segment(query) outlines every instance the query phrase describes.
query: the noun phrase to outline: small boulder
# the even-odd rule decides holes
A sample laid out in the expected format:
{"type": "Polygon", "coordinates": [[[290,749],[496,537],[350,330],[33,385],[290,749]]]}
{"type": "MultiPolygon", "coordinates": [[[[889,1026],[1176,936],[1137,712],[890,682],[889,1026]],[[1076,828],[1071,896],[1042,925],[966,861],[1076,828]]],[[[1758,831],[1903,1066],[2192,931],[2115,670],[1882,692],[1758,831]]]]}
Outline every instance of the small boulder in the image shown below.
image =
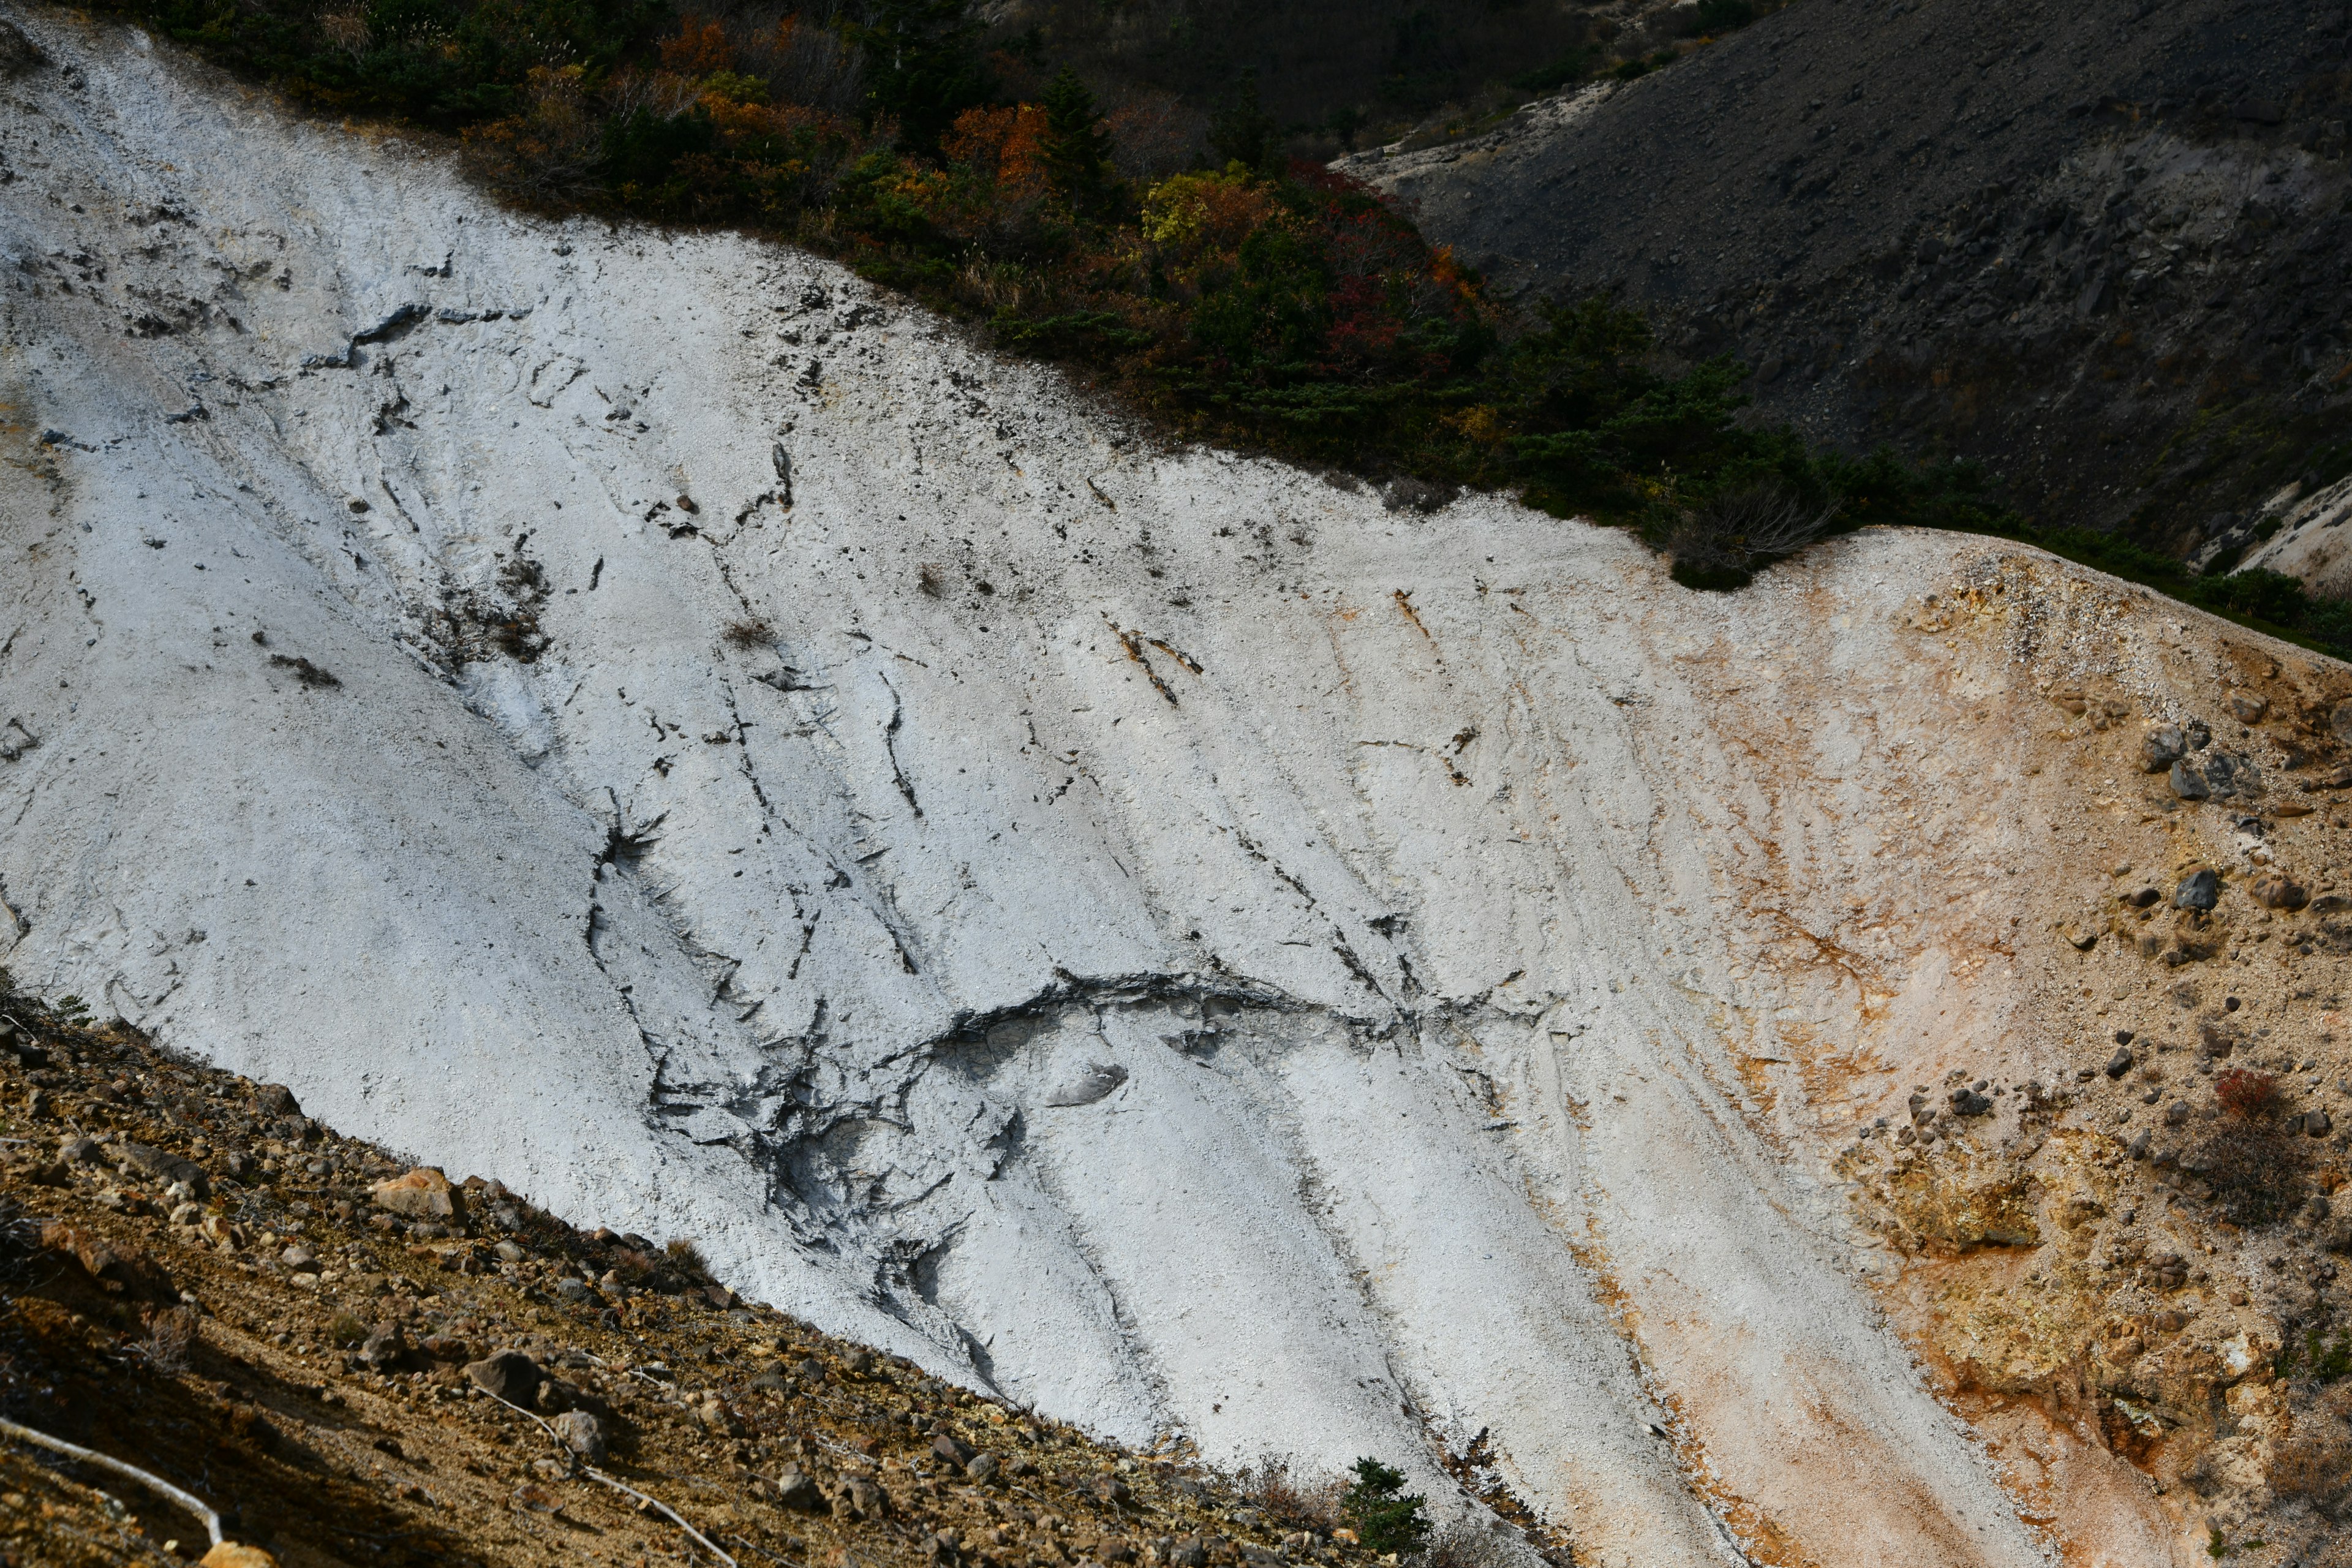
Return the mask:
{"type": "Polygon", "coordinates": [[[964,1466],[965,1475],[975,1483],[986,1484],[996,1479],[1000,1468],[999,1462],[994,1455],[983,1452],[977,1455],[964,1466]]]}
{"type": "Polygon", "coordinates": [[[796,1511],[816,1513],[825,1510],[826,1503],[822,1489],[795,1465],[787,1464],[773,1479],[775,1500],[779,1505],[796,1511]]]}
{"type": "Polygon", "coordinates": [[[2186,755],[2187,741],[2179,726],[2168,724],[2150,729],[2143,737],[2141,759],[2144,771],[2149,773],[2164,773],[2186,755]]]}
{"type": "Polygon", "coordinates": [[[205,1171],[194,1162],[134,1142],[121,1141],[110,1146],[118,1168],[161,1184],[186,1184],[199,1200],[209,1195],[209,1184],[205,1171]]]}
{"type": "Polygon", "coordinates": [[[291,1089],[282,1084],[268,1083],[257,1086],[255,1092],[255,1103],[265,1113],[277,1117],[288,1117],[299,1115],[299,1104],[291,1089]]]}
{"type": "Polygon", "coordinates": [[[528,1354],[511,1349],[467,1364],[464,1370],[469,1380],[484,1392],[515,1405],[529,1406],[544,1373],[528,1354]]]}
{"type": "Polygon", "coordinates": [[[462,1211],[459,1194],[440,1171],[425,1166],[376,1184],[372,1191],[372,1199],[378,1207],[416,1220],[444,1220],[456,1217],[462,1211]]]}
{"type": "Polygon", "coordinates": [[[961,1468],[970,1463],[975,1456],[976,1451],[950,1435],[942,1434],[935,1437],[930,1449],[935,1457],[950,1465],[961,1468]]]}
{"type": "Polygon", "coordinates": [[[2211,910],[2218,904],[2220,889],[2218,874],[2209,868],[2200,868],[2184,877],[2178,885],[2172,901],[2175,908],[2180,910],[2211,910]]]}
{"type": "Polygon", "coordinates": [[[594,1414],[583,1410],[572,1410],[557,1415],[549,1423],[557,1436],[571,1451],[590,1464],[602,1464],[606,1457],[607,1440],[603,1422],[594,1414]]]}
{"type": "Polygon", "coordinates": [[[2188,801],[2202,801],[2211,797],[2211,788],[2203,773],[2184,761],[2177,761],[2170,765],[2168,784],[2176,797],[2188,801]]]}
{"type": "Polygon", "coordinates": [[[2106,1076],[2113,1079],[2119,1079],[2129,1071],[2135,1061],[2133,1054],[2128,1047],[2119,1046],[2104,1068],[2106,1076]]]}
{"type": "Polygon", "coordinates": [[[1049,1107],[1072,1108],[1092,1104],[1108,1097],[1124,1084],[1129,1075],[1127,1068],[1116,1063],[1091,1063],[1073,1079],[1046,1094],[1044,1103],[1049,1107]]]}
{"type": "Polygon", "coordinates": [[[198,1568],[278,1568],[277,1559],[268,1552],[258,1548],[225,1541],[213,1546],[199,1562],[198,1568]]]}
{"type": "Polygon", "coordinates": [[[888,1511],[888,1499],[883,1489],[867,1477],[856,1476],[845,1479],[834,1500],[833,1509],[836,1515],[857,1521],[879,1518],[888,1511]]]}
{"type": "Polygon", "coordinates": [[[176,1302],[178,1294],[169,1280],[147,1258],[135,1251],[118,1252],[98,1235],[63,1223],[52,1222],[42,1227],[41,1246],[68,1255],[100,1289],[132,1300],[176,1302]]]}
{"type": "Polygon", "coordinates": [[[2268,700],[2258,695],[2239,694],[2231,698],[2229,705],[2232,713],[2242,723],[2250,725],[2261,721],[2266,714],[2269,704],[2268,700]]]}
{"type": "Polygon", "coordinates": [[[2177,1127],[2183,1125],[2190,1119],[2191,1108],[2186,1100],[2175,1100],[2166,1110],[2164,1117],[2167,1126],[2177,1127]]]}
{"type": "Polygon", "coordinates": [[[2315,1138],[2325,1138],[2332,1132],[2332,1119],[2329,1112],[2323,1109],[2315,1109],[2305,1113],[2302,1119],[2302,1129],[2306,1135],[2315,1138]]]}
{"type": "Polygon", "coordinates": [[[2273,871],[2259,877],[2249,887],[2249,895],[2259,904],[2268,909],[2292,911],[2303,909],[2311,901],[2308,890],[2284,873],[2273,871]]]}
{"type": "Polygon", "coordinates": [[[385,1372],[398,1370],[405,1366],[412,1358],[413,1351],[401,1327],[396,1323],[387,1321],[376,1325],[360,1348],[358,1356],[362,1363],[373,1370],[385,1372]]]}

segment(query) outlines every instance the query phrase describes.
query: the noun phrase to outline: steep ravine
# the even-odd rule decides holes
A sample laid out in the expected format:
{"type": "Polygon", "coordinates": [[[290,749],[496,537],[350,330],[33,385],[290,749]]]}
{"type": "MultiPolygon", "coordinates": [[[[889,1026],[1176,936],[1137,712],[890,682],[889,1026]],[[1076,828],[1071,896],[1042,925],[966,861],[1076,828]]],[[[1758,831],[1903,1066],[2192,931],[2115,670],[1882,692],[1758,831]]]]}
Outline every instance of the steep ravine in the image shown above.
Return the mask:
{"type": "Polygon", "coordinates": [[[1981,1410],[1937,1383],[1938,1319],[1913,1299],[1924,1232],[1869,1226],[1895,1157],[1853,1131],[1955,1070],[2005,1095],[1937,1147],[2021,1163],[2043,1147],[2042,1088],[2084,1096],[2062,1124],[2115,1152],[2105,1009],[2157,1005],[2181,976],[2114,936],[2081,952],[2054,928],[2111,918],[2115,865],[2209,857],[2239,881],[2252,854],[2326,863],[2329,817],[2279,818],[2249,842],[2226,807],[2141,805],[2140,730],[2260,689],[2297,755],[2324,764],[2346,672],[2034,555],[1957,536],[1856,535],[1727,598],[1686,593],[1632,539],[1473,496],[1423,517],[1359,487],[1222,453],[1166,450],[1035,368],[1002,363],[829,265],[737,238],[526,220],[486,206],[432,150],[300,121],[121,34],[16,12],[51,58],[0,91],[6,356],[0,864],[22,982],[120,1014],[172,1047],[277,1082],[335,1126],[506,1184],[580,1224],[695,1238],[736,1289],[1129,1441],[1180,1428],[1221,1462],[1279,1453],[1318,1470],[1380,1453],[1444,1488],[1435,1453],[1477,1454],[1589,1563],[2188,1562],[2211,1504],[2155,1492],[2091,1421],[1981,1441],[2032,1390],[1981,1410]]]}

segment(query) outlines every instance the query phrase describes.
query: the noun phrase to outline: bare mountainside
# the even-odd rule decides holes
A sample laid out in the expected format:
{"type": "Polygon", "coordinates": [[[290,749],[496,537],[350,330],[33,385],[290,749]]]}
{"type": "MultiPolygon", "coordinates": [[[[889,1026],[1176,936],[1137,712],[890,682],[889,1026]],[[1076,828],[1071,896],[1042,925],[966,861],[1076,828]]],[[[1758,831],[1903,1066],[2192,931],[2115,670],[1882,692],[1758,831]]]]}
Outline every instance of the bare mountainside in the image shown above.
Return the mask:
{"type": "Polygon", "coordinates": [[[1820,440],[1981,458],[2044,525],[2116,529],[2171,552],[2211,562],[2249,545],[2290,484],[2307,494],[2352,472],[2352,338],[2347,327],[2347,117],[2352,114],[2352,16],[2340,3],[2277,5],[2101,0],[2073,6],[1807,0],[1637,81],[1588,87],[1465,142],[1392,157],[1367,153],[1344,165],[1414,204],[1424,228],[1516,289],[1572,295],[1604,289],[1655,313],[1667,342],[1690,357],[1734,353],[1753,369],[1758,403],[1820,440]]]}
{"type": "Polygon", "coordinates": [[[740,239],[520,219],[484,205],[429,150],[304,123],[147,47],[37,12],[16,16],[44,53],[4,94],[8,606],[0,641],[7,966],[223,1068],[283,1084],[338,1129],[506,1185],[580,1226],[696,1241],[735,1289],[1127,1442],[1184,1435],[1221,1464],[1280,1455],[1312,1471],[1387,1455],[1428,1488],[1513,1498],[1580,1563],[2189,1563],[2217,1530],[2325,1542],[2335,1290],[2344,1092],[2337,705],[2352,673],[2026,551],[1958,536],[1865,531],[1726,596],[1687,593],[1629,537],[1473,497],[1427,515],[1276,464],[1154,446],[1037,368],[1002,363],[828,264],[740,239]],[[2217,1153],[2275,1137],[2286,1184],[2248,1210],[2217,1153]],[[2232,1111],[2213,1071],[2250,1061],[2285,1079],[2232,1111]]]}

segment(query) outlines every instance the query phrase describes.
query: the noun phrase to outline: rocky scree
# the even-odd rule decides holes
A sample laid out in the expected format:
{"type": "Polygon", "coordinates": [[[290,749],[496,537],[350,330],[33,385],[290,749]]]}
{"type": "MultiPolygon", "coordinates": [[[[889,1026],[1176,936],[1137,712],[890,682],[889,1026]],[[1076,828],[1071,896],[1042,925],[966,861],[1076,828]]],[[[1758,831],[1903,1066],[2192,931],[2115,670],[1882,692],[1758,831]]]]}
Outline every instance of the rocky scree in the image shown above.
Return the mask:
{"type": "MultiPolygon", "coordinates": [[[[740,1561],[836,1557],[944,1568],[1055,1563],[1243,1565],[1369,1563],[1325,1501],[1284,1513],[1174,1450],[1130,1452],[940,1383],[908,1363],[828,1336],[711,1281],[688,1246],[572,1229],[491,1180],[452,1182],[304,1116],[287,1090],[173,1059],[126,1028],[76,1024],[13,992],[0,1001],[0,1406],[9,1417],[147,1468],[205,1499],[247,1539],[289,1563],[632,1563],[687,1545],[671,1521],[586,1477],[590,1466],[663,1501],[740,1561]]],[[[116,1479],[0,1438],[0,1538],[24,1561],[79,1567],[197,1556],[203,1531],[170,1506],[116,1479]]]]}

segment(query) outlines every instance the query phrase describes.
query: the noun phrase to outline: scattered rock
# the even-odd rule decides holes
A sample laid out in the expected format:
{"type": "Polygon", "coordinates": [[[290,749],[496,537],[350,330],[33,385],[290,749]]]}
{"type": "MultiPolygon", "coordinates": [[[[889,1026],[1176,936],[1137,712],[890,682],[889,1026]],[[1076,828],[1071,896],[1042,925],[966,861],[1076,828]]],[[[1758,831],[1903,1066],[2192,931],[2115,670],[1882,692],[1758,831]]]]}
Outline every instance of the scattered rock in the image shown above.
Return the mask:
{"type": "Polygon", "coordinates": [[[949,1464],[960,1468],[966,1466],[975,1458],[976,1451],[950,1435],[942,1434],[935,1437],[930,1449],[937,1458],[949,1464]]]}
{"type": "Polygon", "coordinates": [[[2126,1046],[2119,1046],[2104,1068],[2106,1076],[2113,1079],[2119,1079],[2129,1071],[2135,1061],[2134,1055],[2126,1046]]]}
{"type": "Polygon", "coordinates": [[[553,1514],[560,1511],[561,1502],[557,1495],[547,1488],[537,1483],[525,1483],[517,1489],[510,1498],[511,1505],[518,1510],[553,1514]]]}
{"type": "Polygon", "coordinates": [[[299,1104],[292,1091],[283,1084],[268,1083],[256,1086],[255,1100],[257,1106],[267,1114],[278,1117],[293,1117],[300,1114],[299,1104]]]}
{"type": "Polygon", "coordinates": [[[160,1183],[186,1183],[199,1200],[209,1195],[209,1180],[203,1169],[194,1163],[141,1143],[125,1141],[111,1145],[117,1167],[160,1183]]]}
{"type": "Polygon", "coordinates": [[[1994,1108],[1994,1102],[1987,1096],[1970,1088],[1964,1087],[1952,1090],[1948,1098],[1950,1106],[1956,1114],[1966,1117],[1975,1117],[1990,1114],[1994,1108]]]}
{"type": "Polygon", "coordinates": [[[70,1164],[100,1165],[103,1163],[102,1146],[85,1135],[67,1138],[61,1144],[58,1156],[61,1162],[70,1164]]]}
{"type": "Polygon", "coordinates": [[[519,1351],[507,1351],[467,1364],[463,1370],[469,1380],[486,1393],[514,1405],[528,1407],[544,1374],[531,1357],[519,1351]]]}
{"type": "Polygon", "coordinates": [[[2186,739],[2179,726],[2168,724],[2155,728],[2147,732],[2142,741],[2142,763],[2144,771],[2149,773],[2162,773],[2172,767],[2185,755],[2187,749],[2186,739]]]}
{"type": "Polygon", "coordinates": [[[2177,1127],[2186,1124],[2192,1113],[2187,1100],[2176,1100],[2165,1110],[2164,1120],[2167,1126],[2177,1127]]]}
{"type": "Polygon", "coordinates": [[[2346,743],[2352,743],[2352,701],[2347,701],[2338,704],[2330,713],[2329,727],[2336,739],[2346,743]]]}
{"type": "Polygon", "coordinates": [[[857,1521],[879,1518],[887,1511],[887,1496],[879,1486],[866,1477],[851,1477],[844,1481],[833,1502],[833,1511],[837,1516],[857,1521]]]}
{"type": "Polygon", "coordinates": [[[2210,868],[2200,868],[2185,876],[2179,884],[2172,901],[2176,909],[2209,911],[2218,905],[2220,886],[2217,874],[2210,868]]]}
{"type": "Polygon", "coordinates": [[[278,1568],[277,1559],[268,1552],[258,1548],[225,1541],[211,1548],[199,1562],[199,1568],[278,1568]]]}
{"type": "Polygon", "coordinates": [[[2184,761],[2177,761],[2170,765],[2168,784],[2173,794],[2179,799],[2190,801],[2202,801],[2210,798],[2212,792],[2205,775],[2184,761]]]}
{"type": "Polygon", "coordinates": [[[2268,700],[2258,695],[2241,695],[2234,696],[2229,700],[2231,712],[2242,723],[2252,724],[2261,721],[2267,712],[2268,700]]]}
{"type": "Polygon", "coordinates": [[[2329,1112],[2323,1109],[2315,1109],[2305,1113],[2302,1119],[2302,1129],[2306,1135],[2315,1138],[2325,1138],[2332,1132],[2332,1119],[2329,1112]]]}
{"type": "Polygon", "coordinates": [[[118,1252],[100,1237],[76,1226],[55,1221],[42,1227],[41,1245],[69,1256],[101,1289],[131,1299],[176,1302],[177,1293],[161,1269],[136,1251],[118,1252]]]}
{"type": "Polygon", "coordinates": [[[607,1438],[603,1421],[597,1415],[583,1410],[572,1410],[557,1415],[549,1423],[567,1448],[588,1463],[597,1465],[604,1463],[607,1453],[607,1438]]]}
{"type": "Polygon", "coordinates": [[[2303,909],[2311,900],[2308,890],[2284,873],[2273,871],[2257,878],[2248,888],[2249,894],[2258,904],[2270,909],[2292,911],[2303,909]]]}
{"type": "Polygon", "coordinates": [[[1051,1091],[1043,1102],[1049,1107],[1078,1107],[1097,1102],[1111,1094],[1127,1080],[1129,1074],[1125,1067],[1113,1063],[1093,1063],[1073,1079],[1051,1091]]]}
{"type": "Polygon", "coordinates": [[[388,1372],[404,1368],[412,1358],[413,1350],[399,1324],[387,1321],[375,1325],[357,1353],[361,1362],[373,1370],[388,1372]]]}
{"type": "Polygon", "coordinates": [[[995,1479],[999,1470],[999,1462],[994,1455],[983,1452],[978,1455],[967,1463],[964,1468],[967,1477],[976,1483],[986,1484],[995,1479]]]}
{"type": "Polygon", "coordinates": [[[775,1500],[780,1506],[797,1511],[812,1513],[823,1512],[827,1505],[822,1491],[797,1466],[787,1464],[774,1478],[772,1483],[775,1500]]]}
{"type": "Polygon", "coordinates": [[[416,1168],[401,1176],[376,1184],[372,1191],[372,1199],[378,1207],[415,1219],[437,1220],[455,1218],[460,1212],[460,1195],[440,1171],[430,1168],[416,1168]]]}

